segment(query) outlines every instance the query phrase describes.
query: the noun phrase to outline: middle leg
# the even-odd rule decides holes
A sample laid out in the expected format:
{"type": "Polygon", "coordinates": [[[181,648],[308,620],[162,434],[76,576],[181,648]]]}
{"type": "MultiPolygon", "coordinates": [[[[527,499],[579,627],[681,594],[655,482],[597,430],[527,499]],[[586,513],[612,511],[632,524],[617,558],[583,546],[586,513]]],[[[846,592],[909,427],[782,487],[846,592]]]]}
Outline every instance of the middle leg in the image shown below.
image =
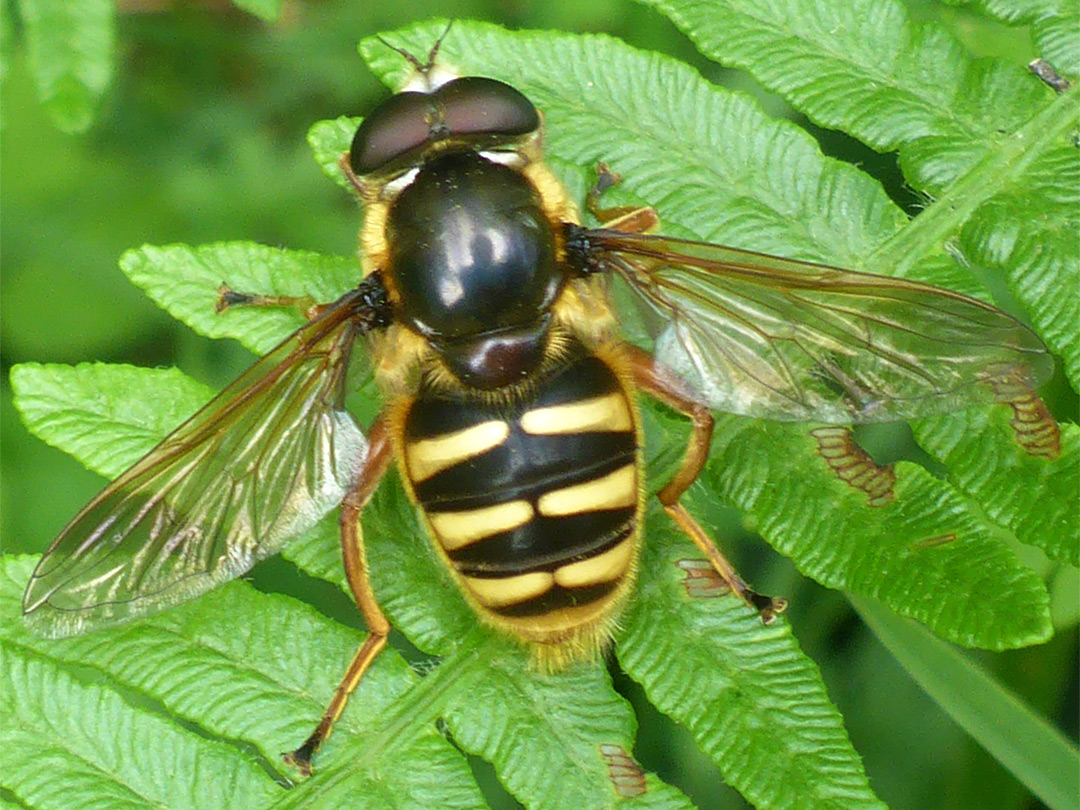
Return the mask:
{"type": "Polygon", "coordinates": [[[747,585],[702,527],[679,502],[682,495],[698,477],[707,460],[714,422],[709,408],[696,400],[682,381],[669,371],[656,365],[652,356],[637,347],[627,346],[636,387],[691,419],[692,431],[682,463],[674,476],[660,491],[657,496],[666,512],[683,532],[695,543],[730,589],[750,606],[757,610],[763,622],[767,624],[788,606],[786,600],[757,593],[747,585]]]}

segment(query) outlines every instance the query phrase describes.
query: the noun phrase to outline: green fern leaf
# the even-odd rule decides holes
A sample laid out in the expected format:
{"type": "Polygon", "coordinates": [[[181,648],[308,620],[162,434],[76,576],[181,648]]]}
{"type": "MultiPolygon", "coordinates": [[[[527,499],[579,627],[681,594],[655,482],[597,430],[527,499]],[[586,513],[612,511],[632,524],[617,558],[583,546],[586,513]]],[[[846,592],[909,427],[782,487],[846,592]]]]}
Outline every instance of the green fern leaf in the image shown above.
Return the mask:
{"type": "MultiPolygon", "coordinates": [[[[359,635],[318,615],[312,608],[282,596],[260,594],[244,583],[234,582],[198,600],[149,619],[117,629],[58,642],[32,637],[17,619],[20,592],[35,562],[34,558],[8,558],[0,578],[0,606],[4,619],[0,636],[6,660],[13,650],[23,650],[61,670],[89,667],[106,675],[106,699],[120,701],[116,689],[166,706],[172,718],[180,718],[222,741],[244,741],[261,754],[261,768],[250,762],[249,757],[222,742],[214,742],[264,779],[268,787],[235,805],[217,801],[214,794],[232,783],[214,784],[214,774],[191,773],[192,807],[259,807],[302,806],[299,791],[282,792],[266,772],[285,778],[280,752],[297,746],[313,728],[336,686],[343,666],[359,644],[359,635]]],[[[340,750],[364,741],[364,755],[344,757],[345,789],[355,796],[383,797],[391,808],[449,807],[478,808],[485,807],[464,759],[433,730],[434,715],[412,717],[412,703],[404,710],[397,708],[417,678],[401,658],[392,652],[382,655],[363,682],[320,759],[329,775],[342,760],[340,750]]],[[[164,789],[180,789],[152,758],[146,762],[136,758],[130,767],[141,779],[157,776],[164,789]]],[[[105,725],[86,744],[139,745],[105,725]]],[[[324,808],[346,807],[347,801],[317,805],[324,808]]],[[[171,734],[183,729],[174,719],[171,734]]],[[[12,684],[4,682],[6,695],[12,684]]]]}
{"type": "Polygon", "coordinates": [[[1080,428],[1071,424],[1061,425],[1061,453],[1056,459],[1049,460],[1027,454],[1017,447],[1011,447],[996,440],[1006,428],[1011,416],[1005,408],[972,411],[936,418],[914,426],[915,436],[920,444],[949,467],[950,479],[966,494],[982,506],[991,520],[1012,532],[1022,542],[1039,547],[1051,558],[1076,566],[1080,561],[1080,542],[1076,539],[1080,520],[1080,503],[1074,495],[1080,490],[1080,428]]]}
{"type": "Polygon", "coordinates": [[[175,245],[161,247],[148,245],[125,253],[120,260],[120,267],[132,282],[146,292],[159,306],[198,332],[213,338],[233,337],[257,354],[265,353],[303,324],[304,318],[298,309],[286,308],[258,309],[234,307],[221,314],[215,311],[219,296],[218,290],[223,284],[238,292],[288,296],[308,296],[320,303],[334,301],[358,282],[356,260],[349,257],[329,257],[302,251],[291,251],[244,242],[234,242],[194,247],[175,245]]]}
{"type": "MultiPolygon", "coordinates": [[[[835,3],[751,2],[744,0],[644,0],[672,18],[710,58],[749,70],[757,79],[823,126],[841,129],[881,151],[897,150],[908,183],[936,199],[916,220],[916,224],[881,247],[871,266],[882,272],[899,272],[935,253],[963,230],[960,246],[967,259],[1004,276],[1049,346],[1063,357],[1073,387],[1080,385],[1080,300],[1054,292],[1080,287],[1080,252],[1074,236],[1080,223],[1076,160],[1070,134],[1075,127],[1080,90],[1076,87],[1059,97],[1019,65],[971,58],[943,28],[931,22],[913,23],[899,0],[847,0],[835,3]],[[1020,197],[1035,205],[1022,208],[1012,202],[1020,197]],[[1003,215],[1011,205],[1020,218],[1003,215]]],[[[1080,58],[1075,24],[1077,10],[1048,5],[1016,16],[1044,20],[1043,37],[1069,72],[1080,58]]]]}
{"type": "Polygon", "coordinates": [[[1080,8],[1067,0],[976,0],[972,4],[994,18],[1008,24],[1030,25],[1032,37],[1037,55],[1051,64],[1061,75],[1075,78],[1080,77],[1080,8]]]}
{"type": "MultiPolygon", "coordinates": [[[[454,739],[462,748],[493,763],[509,791],[527,807],[555,810],[570,807],[586,809],[609,807],[618,792],[612,782],[611,767],[631,768],[635,722],[629,706],[613,689],[606,671],[593,665],[579,665],[558,676],[542,677],[529,669],[527,657],[518,650],[508,648],[490,657],[454,690],[444,718],[454,739]]],[[[687,798],[670,786],[643,774],[631,776],[622,793],[644,807],[693,808],[687,798]]]]}
{"type": "Polygon", "coordinates": [[[317,163],[326,175],[343,188],[352,188],[338,164],[341,155],[347,151],[360,120],[356,118],[344,116],[333,120],[320,121],[313,125],[308,133],[307,139],[317,163]]]}
{"type": "Polygon", "coordinates": [[[126,366],[86,363],[75,367],[53,364],[25,364],[12,369],[11,381],[19,411],[27,427],[44,441],[70,454],[86,467],[106,477],[114,477],[155,446],[167,432],[183,422],[211,398],[212,391],[175,369],[149,370],[126,366]]]}
{"type": "Polygon", "coordinates": [[[816,666],[802,654],[785,621],[767,627],[732,599],[695,596],[681,564],[701,558],[692,545],[677,536],[658,509],[648,522],[648,542],[642,563],[642,580],[617,649],[619,661],[631,676],[642,683],[651,702],[689,728],[698,744],[722,770],[726,780],[759,808],[883,808],[871,791],[857,754],[852,749],[838,711],[830,702],[816,666]]]}
{"type": "Polygon", "coordinates": [[[4,687],[0,707],[2,721],[3,785],[28,806],[69,810],[73,807],[105,810],[147,808],[263,807],[280,788],[243,754],[223,743],[204,740],[147,710],[130,706],[118,693],[83,683],[62,669],[8,647],[0,665],[0,680],[4,687]],[[181,775],[179,779],[163,778],[167,771],[181,775]]]}
{"type": "Polygon", "coordinates": [[[866,495],[839,481],[816,454],[813,439],[797,426],[753,424],[726,417],[720,421],[713,459],[707,472],[709,487],[718,497],[745,512],[747,524],[793,560],[803,572],[827,586],[877,598],[897,612],[923,622],[941,636],[962,645],[1002,650],[1044,641],[1050,634],[1047,591],[1039,576],[1021,564],[979,513],[952,489],[915,464],[896,464],[895,502],[882,507],[868,507],[866,495]]]}

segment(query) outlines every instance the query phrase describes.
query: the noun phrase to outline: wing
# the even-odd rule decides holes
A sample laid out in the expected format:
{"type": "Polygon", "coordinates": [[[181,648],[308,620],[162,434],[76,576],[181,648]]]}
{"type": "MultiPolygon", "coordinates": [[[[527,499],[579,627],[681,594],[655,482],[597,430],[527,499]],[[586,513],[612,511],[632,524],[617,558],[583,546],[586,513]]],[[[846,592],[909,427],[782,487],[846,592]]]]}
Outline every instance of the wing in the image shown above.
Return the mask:
{"type": "Polygon", "coordinates": [[[62,531],[37,565],[24,597],[23,610],[32,628],[51,637],[67,636],[118,623],[187,600],[247,571],[255,562],[279,550],[287,540],[310,527],[342,501],[367,450],[367,441],[343,407],[345,376],[354,339],[361,330],[365,303],[362,289],[348,293],[274,349],[99,494],[62,531]]]}
{"type": "Polygon", "coordinates": [[[955,292],[912,281],[853,272],[704,243],[599,229],[584,232],[591,263],[624,279],[646,309],[646,322],[657,323],[655,354],[717,410],[775,420],[852,424],[919,418],[991,401],[1001,387],[1034,386],[1051,376],[1052,361],[1044,346],[1028,328],[998,309],[955,292]]]}

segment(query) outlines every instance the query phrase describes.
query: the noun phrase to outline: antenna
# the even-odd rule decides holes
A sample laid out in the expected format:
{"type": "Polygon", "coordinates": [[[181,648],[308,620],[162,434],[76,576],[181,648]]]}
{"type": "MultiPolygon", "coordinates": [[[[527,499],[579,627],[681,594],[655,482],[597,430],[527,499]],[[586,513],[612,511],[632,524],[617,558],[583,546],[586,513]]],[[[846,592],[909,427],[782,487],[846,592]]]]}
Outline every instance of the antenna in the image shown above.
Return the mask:
{"type": "Polygon", "coordinates": [[[433,45],[429,52],[425,63],[421,63],[417,57],[408,51],[388,42],[379,35],[375,36],[383,45],[399,54],[409,63],[423,80],[424,87],[427,92],[431,92],[439,85],[445,83],[445,78],[442,82],[434,80],[432,75],[435,67],[436,60],[440,47],[454,24],[454,20],[451,20],[433,45]]]}

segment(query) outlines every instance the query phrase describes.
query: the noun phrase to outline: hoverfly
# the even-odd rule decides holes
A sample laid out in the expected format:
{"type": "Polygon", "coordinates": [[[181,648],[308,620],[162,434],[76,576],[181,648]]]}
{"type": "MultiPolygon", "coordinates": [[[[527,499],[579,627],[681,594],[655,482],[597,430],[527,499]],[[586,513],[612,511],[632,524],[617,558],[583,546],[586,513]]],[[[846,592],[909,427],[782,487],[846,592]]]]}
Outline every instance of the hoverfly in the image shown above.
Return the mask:
{"type": "MultiPolygon", "coordinates": [[[[651,210],[600,209],[599,194],[612,177],[602,171],[589,205],[604,227],[584,227],[576,206],[542,160],[542,114],[519,90],[491,78],[436,75],[437,42],[425,64],[399,50],[416,68],[416,83],[388,99],[362,122],[340,164],[363,205],[361,282],[333,303],[309,308],[310,320],[101,492],[65,526],[36,568],[22,603],[28,621],[47,635],[68,636],[133,619],[190,599],[243,572],[341,505],[340,532],[346,576],[369,631],[316,730],[288,759],[305,771],[358,683],[387,641],[390,628],[370,584],[358,525],[361,512],[391,465],[396,464],[434,549],[481,621],[528,646],[539,669],[554,670],[603,652],[634,583],[644,511],[642,428],[635,394],[649,395],[692,420],[692,433],[681,464],[657,498],[731,590],[768,622],[785,602],[753,592],[679,500],[706,464],[714,409],[756,417],[847,425],[914,418],[976,404],[1004,386],[1028,390],[1048,376],[1050,358],[1034,333],[996,308],[945,289],[648,233],[658,224],[651,210]],[[383,409],[365,432],[345,410],[346,370],[358,342],[371,359],[383,409]],[[625,284],[656,326],[654,355],[621,338],[609,286],[625,284]]],[[[285,305],[290,301],[223,289],[220,306],[285,305]]]]}

